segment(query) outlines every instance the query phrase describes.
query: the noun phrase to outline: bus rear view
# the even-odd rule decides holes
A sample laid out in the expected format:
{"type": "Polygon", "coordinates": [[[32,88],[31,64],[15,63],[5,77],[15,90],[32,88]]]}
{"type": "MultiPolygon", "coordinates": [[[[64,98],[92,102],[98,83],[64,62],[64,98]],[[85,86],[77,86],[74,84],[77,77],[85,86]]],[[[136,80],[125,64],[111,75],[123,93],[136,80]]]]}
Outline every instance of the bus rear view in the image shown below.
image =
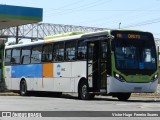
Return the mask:
{"type": "Polygon", "coordinates": [[[151,33],[146,32],[126,31],[112,31],[111,33],[114,37],[114,38],[111,43],[113,53],[112,54],[112,74],[113,76],[108,78],[108,82],[109,86],[107,86],[107,92],[112,94],[117,97],[121,100],[127,100],[130,96],[131,93],[152,93],[156,91],[158,80],[157,62],[157,58],[156,49],[153,36],[151,33]]]}

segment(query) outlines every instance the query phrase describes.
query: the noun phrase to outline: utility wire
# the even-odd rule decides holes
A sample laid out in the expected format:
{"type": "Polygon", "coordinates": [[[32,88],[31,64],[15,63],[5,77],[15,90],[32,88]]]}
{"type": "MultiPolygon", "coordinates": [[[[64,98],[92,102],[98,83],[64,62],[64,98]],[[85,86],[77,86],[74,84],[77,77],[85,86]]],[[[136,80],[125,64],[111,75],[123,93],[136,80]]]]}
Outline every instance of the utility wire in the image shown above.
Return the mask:
{"type": "MultiPolygon", "coordinates": [[[[90,20],[78,22],[81,24],[88,23],[94,23],[95,25],[95,22],[100,21],[105,21],[100,23],[100,24],[117,23],[120,21],[123,21],[121,20],[117,17],[122,17],[122,15],[123,14],[123,17],[127,15],[127,13],[123,13],[121,14],[119,13],[117,14],[115,14],[110,17],[109,16],[105,16],[98,18],[90,20]],[[114,20],[115,17],[117,20],[114,20]],[[108,21],[110,22],[107,22],[108,21]]],[[[148,10],[149,12],[151,8],[155,8],[154,9],[156,8],[152,5],[153,6],[147,6],[147,10],[146,8],[144,9],[145,8],[141,9],[135,10],[130,10],[124,11],[126,10],[120,10],[120,12],[128,12],[129,14],[129,16],[133,15],[132,16],[134,15],[132,14],[136,14],[134,13],[138,11],[138,13],[141,12],[143,12],[143,15],[145,11],[145,14],[148,10]]],[[[128,17],[130,18],[128,19],[132,18],[133,17],[128,17]]],[[[135,15],[134,16],[135,18],[135,15]]]]}
{"type": "Polygon", "coordinates": [[[158,23],[160,22],[160,18],[158,18],[156,19],[144,21],[139,23],[126,26],[122,27],[124,28],[128,28],[140,26],[148,25],[158,23]]]}
{"type": "MultiPolygon", "coordinates": [[[[77,6],[76,8],[76,6],[70,9],[69,11],[65,11],[66,10],[55,13],[58,14],[53,16],[58,16],[62,14],[66,14],[68,12],[70,13],[71,12],[77,9],[77,8],[81,8],[84,7],[84,6],[89,4],[90,5],[98,2],[99,0],[96,1],[91,3],[90,2],[88,3],[85,2],[85,4],[80,6],[77,6]]],[[[70,5],[67,6],[70,7],[70,5]]]]}
{"type": "Polygon", "coordinates": [[[54,11],[57,10],[55,11],[59,10],[57,11],[63,10],[60,12],[63,12],[67,10],[63,8],[67,8],[69,6],[73,6],[83,1],[84,2],[83,0],[78,0],[80,1],[76,1],[63,6],[53,9],[51,8],[48,13],[48,11],[46,11],[47,14],[51,11],[54,11]]]}
{"type": "Polygon", "coordinates": [[[100,5],[110,1],[113,1],[111,0],[107,0],[109,1],[104,0],[106,1],[101,1],[101,2],[98,0],[94,2],[93,1],[90,5],[90,3],[86,5],[83,5],[78,7],[72,8],[67,11],[61,12],[58,13],[58,15],[54,15],[54,16],[65,15],[63,14],[68,14],[81,11],[85,10],[89,8],[91,8],[95,6],[98,6],[100,3],[100,5]]]}

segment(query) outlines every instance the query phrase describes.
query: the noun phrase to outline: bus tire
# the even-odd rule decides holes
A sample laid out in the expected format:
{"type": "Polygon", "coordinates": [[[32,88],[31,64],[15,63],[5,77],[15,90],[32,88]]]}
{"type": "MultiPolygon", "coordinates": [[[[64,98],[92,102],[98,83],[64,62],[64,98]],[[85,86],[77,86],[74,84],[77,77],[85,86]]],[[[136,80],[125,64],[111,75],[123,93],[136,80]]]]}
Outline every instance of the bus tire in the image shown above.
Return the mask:
{"type": "Polygon", "coordinates": [[[126,101],[130,98],[131,94],[132,93],[119,93],[118,92],[117,97],[120,101],[126,101]]]}
{"type": "Polygon", "coordinates": [[[78,95],[79,99],[84,100],[89,100],[90,99],[90,95],[88,91],[88,85],[86,81],[84,80],[80,82],[78,90],[78,95]]]}
{"type": "Polygon", "coordinates": [[[20,83],[20,95],[22,96],[26,96],[27,94],[27,85],[25,80],[22,80],[20,83]]]}

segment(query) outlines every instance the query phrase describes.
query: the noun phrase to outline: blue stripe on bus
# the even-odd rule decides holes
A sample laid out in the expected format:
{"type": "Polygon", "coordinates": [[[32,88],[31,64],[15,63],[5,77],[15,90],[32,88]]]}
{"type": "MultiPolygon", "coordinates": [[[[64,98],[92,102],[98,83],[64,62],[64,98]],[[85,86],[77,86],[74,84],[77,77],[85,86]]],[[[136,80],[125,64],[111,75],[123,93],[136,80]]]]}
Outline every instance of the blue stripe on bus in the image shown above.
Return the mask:
{"type": "Polygon", "coordinates": [[[28,78],[42,78],[42,64],[34,64],[32,65],[18,65],[12,66],[12,78],[19,78],[23,77],[28,78]]]}

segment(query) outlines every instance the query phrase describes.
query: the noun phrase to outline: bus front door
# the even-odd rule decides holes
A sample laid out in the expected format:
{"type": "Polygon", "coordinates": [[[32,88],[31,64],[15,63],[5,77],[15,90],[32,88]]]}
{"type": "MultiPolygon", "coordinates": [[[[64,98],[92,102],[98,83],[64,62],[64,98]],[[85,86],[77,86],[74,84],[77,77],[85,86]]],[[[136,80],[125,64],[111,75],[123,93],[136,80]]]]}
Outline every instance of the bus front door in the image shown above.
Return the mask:
{"type": "Polygon", "coordinates": [[[103,41],[91,41],[87,42],[87,76],[89,87],[89,91],[94,92],[106,92],[107,86],[107,42],[103,41]]]}

